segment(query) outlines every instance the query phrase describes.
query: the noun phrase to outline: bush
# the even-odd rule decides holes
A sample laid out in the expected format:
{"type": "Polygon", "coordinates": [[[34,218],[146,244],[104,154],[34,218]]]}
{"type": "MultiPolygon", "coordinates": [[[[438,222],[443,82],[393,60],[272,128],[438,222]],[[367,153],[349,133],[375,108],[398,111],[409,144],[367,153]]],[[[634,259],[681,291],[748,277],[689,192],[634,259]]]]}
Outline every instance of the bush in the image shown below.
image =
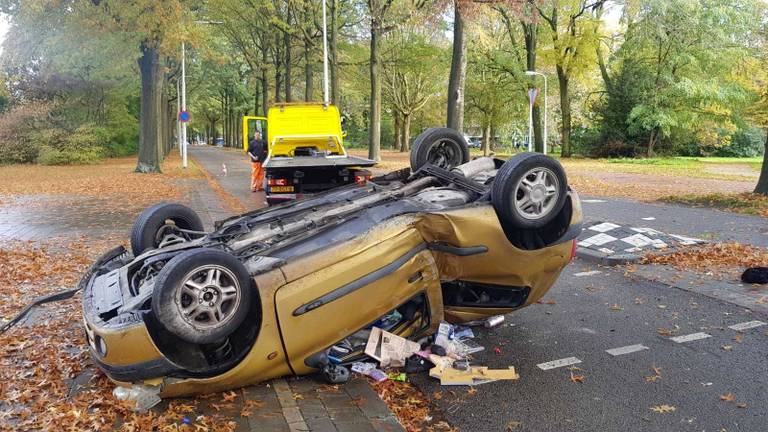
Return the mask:
{"type": "Polygon", "coordinates": [[[108,138],[109,134],[105,129],[87,124],[79,127],[71,133],[65,130],[57,128],[51,128],[38,133],[33,136],[33,140],[39,148],[37,163],[48,165],[81,164],[98,162],[104,158],[104,151],[101,146],[108,138]]]}
{"type": "Polygon", "coordinates": [[[0,116],[0,164],[29,163],[34,162],[38,155],[40,148],[38,144],[29,140],[29,136],[46,122],[50,111],[50,105],[43,103],[34,102],[16,106],[0,116]]]}
{"type": "Polygon", "coordinates": [[[753,157],[762,155],[765,147],[765,131],[759,128],[752,127],[741,129],[734,134],[731,143],[728,145],[717,149],[713,154],[717,156],[728,157],[753,157]]]}

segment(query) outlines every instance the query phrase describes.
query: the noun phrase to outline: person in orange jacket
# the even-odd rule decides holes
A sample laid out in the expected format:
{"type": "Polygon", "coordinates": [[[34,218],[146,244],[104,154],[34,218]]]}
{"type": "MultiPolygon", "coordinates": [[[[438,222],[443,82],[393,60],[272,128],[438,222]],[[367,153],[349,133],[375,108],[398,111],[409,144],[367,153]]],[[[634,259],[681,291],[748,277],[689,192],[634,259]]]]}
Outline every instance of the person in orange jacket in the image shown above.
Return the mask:
{"type": "Polygon", "coordinates": [[[261,132],[255,131],[253,140],[250,141],[248,149],[248,153],[251,160],[252,168],[251,190],[255,192],[263,190],[264,169],[262,165],[267,156],[266,145],[265,141],[261,137],[261,132]]]}

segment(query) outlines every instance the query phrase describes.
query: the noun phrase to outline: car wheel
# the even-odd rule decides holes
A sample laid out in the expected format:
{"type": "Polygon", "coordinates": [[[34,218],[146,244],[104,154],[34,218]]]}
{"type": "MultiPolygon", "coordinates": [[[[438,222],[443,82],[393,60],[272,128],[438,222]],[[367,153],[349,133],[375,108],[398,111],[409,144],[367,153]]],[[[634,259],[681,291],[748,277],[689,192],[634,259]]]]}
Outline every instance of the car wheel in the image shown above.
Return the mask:
{"type": "Polygon", "coordinates": [[[203,222],[195,211],[183,205],[174,203],[160,203],[145,209],[139,216],[135,222],[131,234],[131,248],[135,257],[147,250],[156,248],[171,241],[179,242],[189,239],[188,234],[178,230],[204,231],[203,222]]]}
{"type": "Polygon", "coordinates": [[[152,298],[152,309],[158,321],[169,331],[185,341],[200,344],[211,343],[223,340],[236,330],[244,321],[250,309],[253,293],[248,272],[242,263],[232,254],[216,249],[193,249],[182,253],[173,258],[162,268],[157,277],[152,298]]]}
{"type": "Polygon", "coordinates": [[[541,228],[554,219],[563,207],[567,196],[567,180],[564,170],[558,161],[550,157],[535,153],[522,153],[515,156],[506,161],[498,171],[491,188],[491,196],[493,205],[502,222],[510,224],[513,228],[526,229],[532,229],[541,228]]]}
{"type": "Polygon", "coordinates": [[[416,171],[424,165],[428,163],[448,170],[465,163],[469,161],[469,151],[468,146],[463,136],[455,130],[448,128],[430,128],[423,132],[415,139],[410,155],[410,165],[412,171],[416,171]]]}

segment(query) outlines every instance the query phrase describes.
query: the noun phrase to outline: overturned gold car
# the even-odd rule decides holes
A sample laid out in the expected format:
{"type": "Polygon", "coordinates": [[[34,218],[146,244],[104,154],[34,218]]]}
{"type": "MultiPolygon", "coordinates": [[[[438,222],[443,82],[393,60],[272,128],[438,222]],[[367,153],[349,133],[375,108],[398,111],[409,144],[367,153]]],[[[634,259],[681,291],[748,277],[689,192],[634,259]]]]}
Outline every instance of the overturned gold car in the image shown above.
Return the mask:
{"type": "Polygon", "coordinates": [[[435,331],[440,321],[461,322],[506,313],[538,301],[552,285],[572,257],[583,220],[578,195],[568,187],[564,171],[556,160],[536,153],[518,154],[506,161],[485,157],[471,160],[462,135],[445,128],[431,128],[420,135],[413,146],[410,169],[393,172],[365,183],[340,187],[310,198],[254,211],[218,222],[213,232],[204,232],[200,218],[190,209],[178,204],[159,204],[144,211],[136,221],[131,237],[131,251],[119,246],[99,259],[82,280],[86,335],[95,362],[114,382],[152,386],[164,397],[211,392],[245,385],[288,374],[303,374],[353,362],[365,356],[360,341],[351,340],[357,332],[376,325],[414,341],[435,331]]]}

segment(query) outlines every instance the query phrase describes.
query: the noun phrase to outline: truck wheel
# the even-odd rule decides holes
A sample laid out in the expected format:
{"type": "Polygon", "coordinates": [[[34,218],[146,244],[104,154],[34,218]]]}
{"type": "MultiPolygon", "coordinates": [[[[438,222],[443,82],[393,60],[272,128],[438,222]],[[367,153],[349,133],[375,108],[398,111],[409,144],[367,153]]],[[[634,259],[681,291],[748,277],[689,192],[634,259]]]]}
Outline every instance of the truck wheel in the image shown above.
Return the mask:
{"type": "Polygon", "coordinates": [[[183,205],[174,203],[160,203],[145,209],[139,216],[135,222],[131,234],[131,248],[134,256],[138,256],[146,250],[158,248],[164,240],[170,240],[170,236],[176,236],[180,241],[189,240],[188,235],[178,230],[180,228],[185,230],[204,231],[203,223],[195,211],[183,205]]]}
{"type": "Polygon", "coordinates": [[[411,170],[416,171],[424,165],[428,163],[448,170],[465,163],[469,161],[469,150],[464,138],[462,135],[453,129],[440,127],[442,128],[430,128],[420,134],[415,140],[410,155],[410,162],[411,170]]]}
{"type": "Polygon", "coordinates": [[[188,342],[200,344],[212,343],[223,340],[236,330],[245,320],[250,309],[253,293],[248,272],[242,263],[232,254],[216,249],[204,248],[185,251],[171,259],[158,274],[151,302],[153,311],[159,322],[171,333],[188,342]]]}
{"type": "Polygon", "coordinates": [[[532,229],[541,228],[554,219],[563,207],[567,196],[567,181],[564,169],[555,159],[536,153],[522,153],[515,156],[506,161],[498,171],[491,187],[491,197],[493,205],[501,221],[519,229],[532,229]]]}

